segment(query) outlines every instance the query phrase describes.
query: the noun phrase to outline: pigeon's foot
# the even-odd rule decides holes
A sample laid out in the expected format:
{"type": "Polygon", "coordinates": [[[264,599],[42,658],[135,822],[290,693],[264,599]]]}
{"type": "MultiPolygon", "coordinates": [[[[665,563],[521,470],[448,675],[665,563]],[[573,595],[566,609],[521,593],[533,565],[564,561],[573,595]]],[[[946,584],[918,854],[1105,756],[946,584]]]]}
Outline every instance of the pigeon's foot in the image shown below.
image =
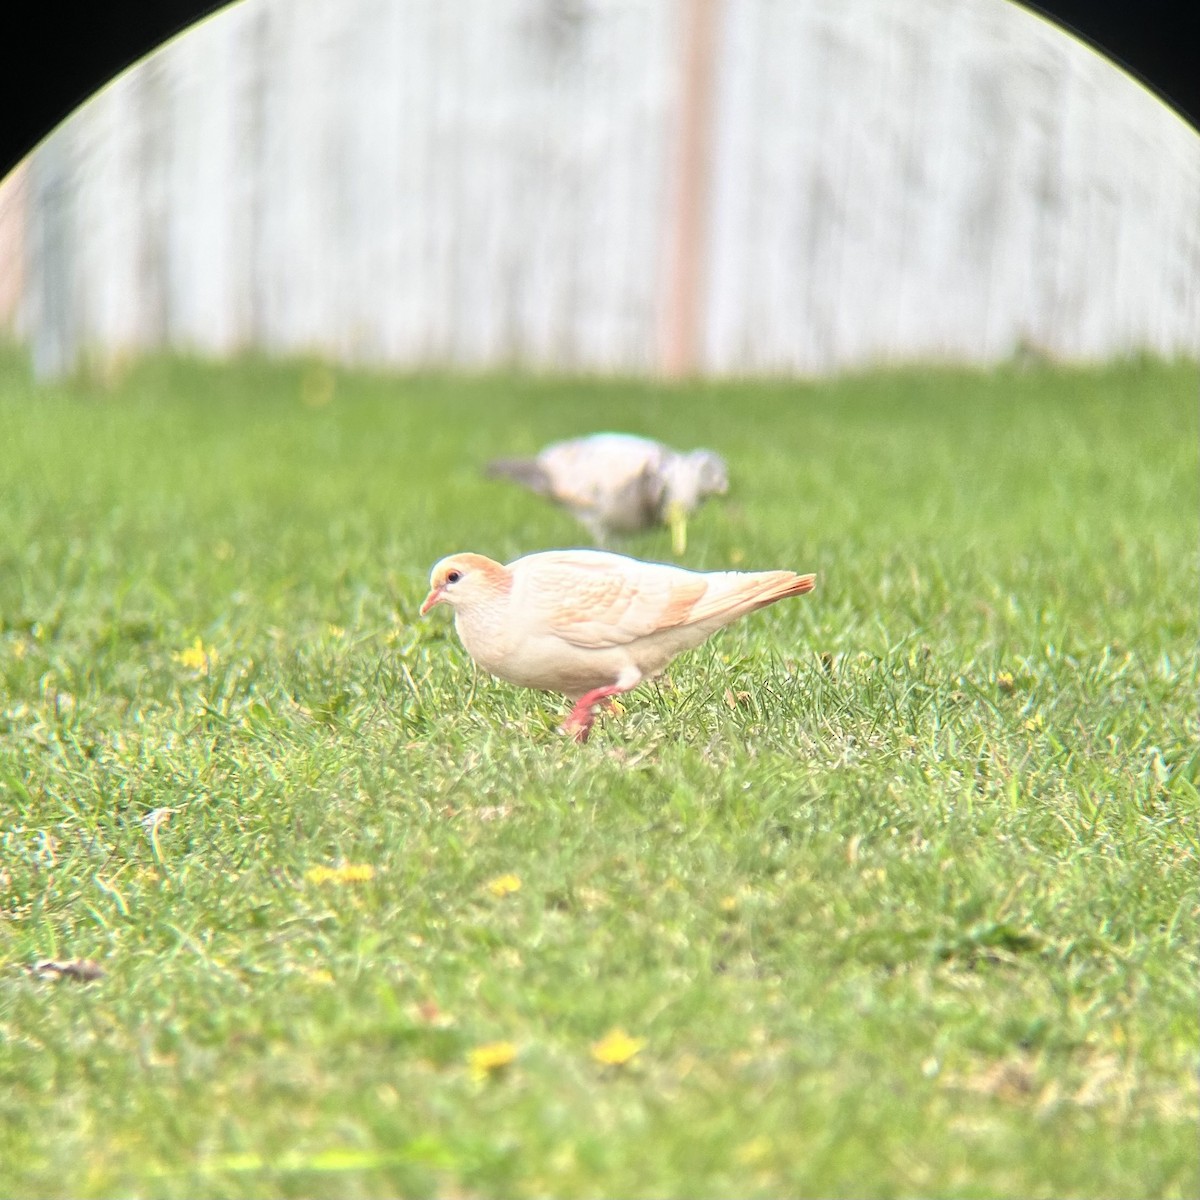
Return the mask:
{"type": "Polygon", "coordinates": [[[580,711],[577,704],[564,720],[560,730],[564,733],[570,735],[577,744],[586,743],[595,720],[594,713],[590,710],[580,711]]]}
{"type": "Polygon", "coordinates": [[[563,732],[571,735],[577,743],[583,744],[587,741],[596,718],[596,709],[602,709],[612,712],[616,706],[614,697],[629,690],[628,686],[619,683],[592,690],[578,699],[565,719],[561,728],[563,732]]]}

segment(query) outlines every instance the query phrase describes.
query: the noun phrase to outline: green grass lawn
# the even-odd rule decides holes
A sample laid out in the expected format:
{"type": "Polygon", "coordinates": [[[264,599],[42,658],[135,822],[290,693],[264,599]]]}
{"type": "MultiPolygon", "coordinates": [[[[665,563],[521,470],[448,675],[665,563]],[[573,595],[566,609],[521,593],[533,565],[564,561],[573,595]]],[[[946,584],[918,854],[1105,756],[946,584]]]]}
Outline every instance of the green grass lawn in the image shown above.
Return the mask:
{"type": "MultiPolygon", "coordinates": [[[[895,372],[833,382],[681,385],[544,378],[398,378],[299,364],[147,362],[109,381],[38,389],[14,352],[0,356],[0,903],[0,1196],[1196,1196],[1198,879],[1198,368],[1139,362],[1096,371],[895,372]],[[725,454],[733,490],[693,520],[685,566],[815,570],[817,590],[744,619],[631,695],[582,748],[557,734],[564,701],[477,677],[442,609],[417,617],[432,562],[462,548],[501,558],[581,540],[572,519],[513,486],[480,478],[483,460],[597,428],[626,429],[725,454]],[[94,982],[38,977],[34,963],[94,958],[106,973],[94,982]]],[[[624,547],[644,558],[671,557],[665,529],[624,547]]]]}

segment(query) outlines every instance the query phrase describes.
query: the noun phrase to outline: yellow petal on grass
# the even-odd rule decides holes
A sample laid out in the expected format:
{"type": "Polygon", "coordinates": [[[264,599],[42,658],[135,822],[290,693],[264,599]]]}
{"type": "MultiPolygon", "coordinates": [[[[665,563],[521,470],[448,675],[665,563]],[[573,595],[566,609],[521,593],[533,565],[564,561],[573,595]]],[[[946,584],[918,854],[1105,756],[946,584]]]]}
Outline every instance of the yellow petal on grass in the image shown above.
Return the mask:
{"type": "Polygon", "coordinates": [[[192,645],[181,651],[173,653],[172,657],[184,667],[201,675],[207,675],[214,664],[218,661],[219,655],[215,647],[205,647],[201,638],[197,637],[192,645]]]}
{"type": "Polygon", "coordinates": [[[1024,727],[1027,730],[1036,732],[1044,727],[1044,719],[1041,713],[1038,713],[1032,718],[1025,720],[1024,727]]]}
{"type": "Polygon", "coordinates": [[[522,885],[520,878],[514,874],[509,873],[497,877],[488,882],[487,888],[495,897],[503,897],[519,891],[522,885]]]}
{"type": "Polygon", "coordinates": [[[624,1030],[617,1028],[611,1031],[603,1038],[591,1047],[591,1056],[598,1062],[604,1065],[617,1066],[625,1065],[641,1051],[646,1039],[630,1037],[624,1030]]]}
{"type": "Polygon", "coordinates": [[[473,1077],[480,1080],[501,1072],[515,1061],[517,1054],[516,1045],[508,1040],[480,1045],[474,1048],[468,1053],[468,1064],[473,1077]]]}
{"type": "Polygon", "coordinates": [[[997,674],[996,681],[997,687],[1002,691],[1007,693],[1014,690],[1015,682],[1014,677],[1011,672],[1006,671],[1002,671],[997,674]]]}
{"type": "Polygon", "coordinates": [[[332,883],[342,885],[370,881],[375,875],[374,867],[369,864],[344,864],[334,867],[321,865],[309,869],[305,874],[305,878],[308,882],[316,884],[332,883]]]}
{"type": "Polygon", "coordinates": [[[769,1138],[760,1135],[738,1146],[734,1153],[736,1161],[743,1166],[751,1166],[761,1162],[771,1154],[773,1147],[769,1138]]]}

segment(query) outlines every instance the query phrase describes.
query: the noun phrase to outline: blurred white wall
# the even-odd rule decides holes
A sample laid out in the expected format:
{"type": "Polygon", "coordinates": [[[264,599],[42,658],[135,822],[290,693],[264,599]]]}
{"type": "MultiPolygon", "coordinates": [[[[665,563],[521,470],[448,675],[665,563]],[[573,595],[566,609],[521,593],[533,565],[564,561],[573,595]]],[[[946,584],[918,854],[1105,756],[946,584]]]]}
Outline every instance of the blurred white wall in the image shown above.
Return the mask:
{"type": "Polygon", "coordinates": [[[695,348],[684,371],[819,373],[913,360],[990,362],[1028,351],[1070,361],[1144,352],[1200,356],[1200,136],[1102,57],[1008,0],[282,0],[243,0],[194,28],[112,83],[51,136],[0,190],[0,260],[9,283],[10,326],[31,344],[43,374],[160,345],[219,354],[250,347],[394,365],[509,366],[639,372],[661,370],[674,305],[672,253],[693,256],[695,348]],[[703,170],[681,153],[690,110],[684,47],[704,4],[716,28],[706,75],[703,170]],[[682,199],[694,201],[699,233],[678,246],[682,199]]]}

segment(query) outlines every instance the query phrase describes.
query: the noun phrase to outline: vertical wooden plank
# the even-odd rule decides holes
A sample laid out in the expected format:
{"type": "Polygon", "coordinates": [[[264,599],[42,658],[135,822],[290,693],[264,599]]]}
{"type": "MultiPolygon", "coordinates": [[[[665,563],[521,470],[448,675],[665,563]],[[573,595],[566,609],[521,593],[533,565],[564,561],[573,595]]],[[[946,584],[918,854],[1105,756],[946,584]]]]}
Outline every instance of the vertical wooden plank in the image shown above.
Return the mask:
{"type": "Polygon", "coordinates": [[[30,274],[27,304],[32,331],[32,362],[35,376],[41,380],[66,375],[77,366],[79,353],[78,309],[83,299],[72,286],[72,262],[76,249],[74,235],[74,192],[70,178],[74,150],[70,138],[70,130],[61,130],[38,147],[30,162],[30,249],[35,268],[30,274]]]}

